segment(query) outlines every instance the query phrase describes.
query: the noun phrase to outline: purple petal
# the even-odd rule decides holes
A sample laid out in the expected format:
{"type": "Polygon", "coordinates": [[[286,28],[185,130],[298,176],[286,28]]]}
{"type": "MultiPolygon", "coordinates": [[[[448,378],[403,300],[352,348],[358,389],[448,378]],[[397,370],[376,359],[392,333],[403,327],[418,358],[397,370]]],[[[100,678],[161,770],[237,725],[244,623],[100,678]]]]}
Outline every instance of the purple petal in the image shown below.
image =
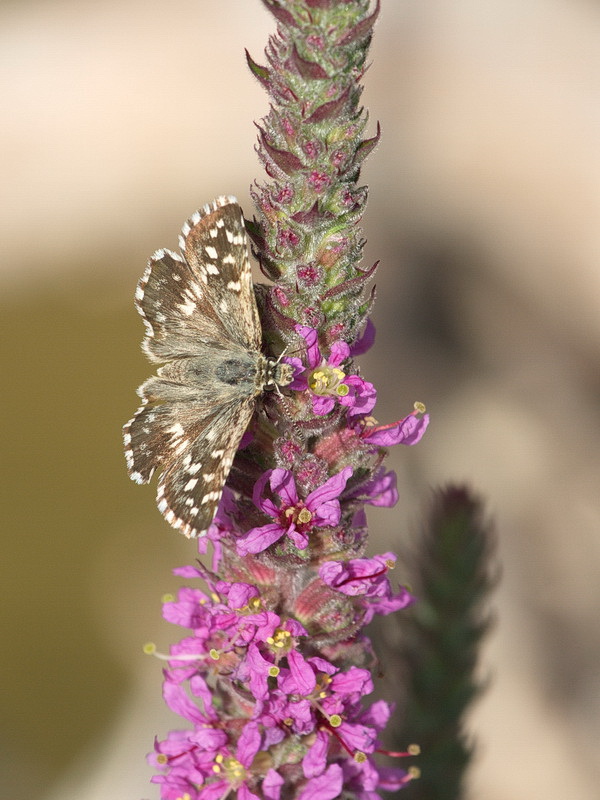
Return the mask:
{"type": "Polygon", "coordinates": [[[354,416],[364,416],[369,413],[375,406],[377,397],[377,393],[373,384],[356,375],[348,375],[344,381],[351,389],[351,392],[345,397],[340,398],[340,403],[349,407],[348,415],[350,418],[354,416]]]}
{"type": "Polygon", "coordinates": [[[196,704],[192,702],[185,692],[183,687],[166,681],[163,685],[163,697],[168,707],[177,714],[194,723],[205,723],[208,721],[206,716],[200,710],[196,704]]]}
{"type": "Polygon", "coordinates": [[[340,502],[336,499],[324,502],[320,505],[314,517],[314,524],[320,526],[333,526],[337,525],[341,516],[340,502]]]}
{"type": "Polygon", "coordinates": [[[390,471],[385,473],[382,468],[375,476],[373,480],[363,487],[366,496],[364,501],[374,506],[383,507],[392,507],[398,502],[397,479],[395,471],[390,471]]]}
{"type": "Polygon", "coordinates": [[[350,353],[350,349],[347,343],[343,341],[333,342],[328,360],[328,365],[337,367],[349,357],[350,353]]]}
{"type": "Polygon", "coordinates": [[[284,629],[290,632],[295,637],[303,635],[308,635],[308,631],[306,629],[301,623],[296,620],[290,618],[285,622],[284,629]]]}
{"type": "Polygon", "coordinates": [[[210,718],[214,719],[218,716],[216,711],[213,707],[212,702],[213,694],[203,677],[199,675],[193,675],[190,680],[190,689],[193,695],[201,699],[203,703],[205,711],[210,718]]]}
{"type": "Polygon", "coordinates": [[[351,666],[346,672],[339,672],[333,676],[330,686],[330,691],[336,693],[347,695],[357,693],[361,695],[369,695],[373,690],[373,685],[371,675],[367,670],[359,668],[355,666],[351,666]]]}
{"type": "Polygon", "coordinates": [[[366,324],[364,331],[362,335],[350,348],[350,353],[353,357],[358,355],[362,355],[370,349],[374,343],[375,339],[375,327],[370,318],[368,318],[366,324]]]}
{"type": "Polygon", "coordinates": [[[240,582],[232,584],[227,594],[229,607],[233,609],[241,609],[248,605],[249,601],[255,597],[259,596],[257,588],[252,585],[240,582]]]}
{"type": "Polygon", "coordinates": [[[198,745],[201,749],[209,751],[215,751],[227,744],[228,740],[228,736],[224,731],[212,728],[207,728],[198,726],[194,731],[189,733],[189,739],[198,745]]]}
{"type": "Polygon", "coordinates": [[[376,732],[370,727],[356,723],[343,722],[338,729],[341,737],[347,746],[354,750],[359,750],[366,753],[370,753],[374,750],[376,739],[376,732]]]}
{"type": "Polygon", "coordinates": [[[306,532],[302,532],[297,530],[292,526],[288,532],[288,536],[298,550],[304,550],[308,546],[309,540],[309,536],[306,532]]]}
{"type": "Polygon", "coordinates": [[[195,567],[191,566],[183,566],[181,567],[177,567],[173,569],[173,574],[182,577],[189,579],[196,578],[203,578],[203,573],[195,567]]]}
{"type": "Polygon", "coordinates": [[[323,773],[326,766],[326,759],[329,746],[329,735],[324,731],[318,731],[316,737],[315,741],[302,760],[302,764],[304,776],[308,778],[313,778],[323,773]]]}
{"type": "Polygon", "coordinates": [[[406,783],[408,775],[406,771],[398,767],[385,767],[381,766],[377,768],[379,777],[378,788],[391,792],[395,792],[402,788],[406,783]]]}
{"type": "Polygon", "coordinates": [[[413,445],[418,443],[424,434],[429,424],[429,415],[426,414],[422,417],[418,417],[413,413],[403,419],[390,425],[377,427],[369,432],[367,431],[362,438],[370,444],[388,447],[396,444],[413,445]]]}
{"type": "Polygon", "coordinates": [[[361,721],[365,724],[372,726],[377,730],[383,730],[387,724],[391,714],[393,706],[385,701],[383,699],[375,702],[361,714],[361,721]]]}
{"type": "Polygon", "coordinates": [[[200,800],[217,800],[230,789],[229,783],[225,781],[217,781],[219,782],[203,785],[196,797],[200,800]]]}
{"type": "Polygon", "coordinates": [[[316,679],[315,674],[310,665],[297,650],[291,650],[287,656],[288,663],[292,677],[297,687],[297,691],[300,695],[307,696],[313,691],[316,685],[316,679]]]}
{"type": "Polygon", "coordinates": [[[270,479],[270,485],[273,492],[280,496],[285,506],[293,506],[298,502],[298,497],[293,474],[288,470],[278,468],[273,470],[270,479]]]}
{"type": "Polygon", "coordinates": [[[329,662],[322,658],[317,656],[315,656],[308,659],[309,661],[318,671],[323,672],[328,675],[334,675],[339,669],[329,662]]]}
{"type": "Polygon", "coordinates": [[[255,794],[251,792],[244,782],[237,790],[237,800],[260,800],[260,798],[255,794]]]}
{"type": "Polygon", "coordinates": [[[262,497],[264,490],[273,470],[266,470],[256,482],[253,489],[253,502],[257,508],[273,518],[277,517],[278,513],[278,509],[270,499],[262,497]]]}
{"type": "Polygon", "coordinates": [[[306,505],[309,510],[318,512],[319,506],[328,501],[338,498],[346,486],[348,480],[353,472],[353,467],[347,466],[338,473],[329,478],[324,484],[309,494],[306,500],[306,505]]]}
{"type": "Polygon", "coordinates": [[[265,659],[261,655],[256,644],[252,643],[248,648],[244,664],[248,668],[249,674],[249,687],[255,698],[259,700],[264,700],[268,694],[268,669],[273,665],[265,659]]]}
{"type": "Polygon", "coordinates": [[[281,788],[284,782],[283,777],[275,770],[271,768],[268,771],[262,783],[262,792],[265,800],[280,800],[281,788]]]}
{"type": "Polygon", "coordinates": [[[252,762],[261,745],[261,735],[256,721],[249,721],[244,727],[238,741],[236,754],[237,758],[243,766],[248,767],[252,762]]]}
{"type": "Polygon", "coordinates": [[[310,779],[304,788],[299,794],[297,800],[333,800],[341,794],[343,782],[342,768],[337,764],[332,764],[323,774],[315,778],[310,779]]]}
{"type": "Polygon", "coordinates": [[[272,544],[280,539],[286,532],[278,523],[269,523],[261,527],[252,529],[243,537],[237,540],[236,546],[238,554],[242,556],[259,553],[266,549],[272,544]]]}
{"type": "Polygon", "coordinates": [[[308,366],[312,369],[319,365],[322,359],[318,343],[318,335],[316,330],[309,327],[297,324],[295,327],[296,332],[305,339],[307,347],[308,366]]]}
{"type": "Polygon", "coordinates": [[[312,401],[313,413],[319,416],[323,416],[329,413],[335,407],[335,401],[332,397],[328,396],[312,395],[312,401]]]}
{"type": "Polygon", "coordinates": [[[300,359],[295,357],[285,357],[281,360],[293,367],[293,378],[288,388],[298,391],[304,391],[309,387],[305,373],[305,367],[300,359]]]}

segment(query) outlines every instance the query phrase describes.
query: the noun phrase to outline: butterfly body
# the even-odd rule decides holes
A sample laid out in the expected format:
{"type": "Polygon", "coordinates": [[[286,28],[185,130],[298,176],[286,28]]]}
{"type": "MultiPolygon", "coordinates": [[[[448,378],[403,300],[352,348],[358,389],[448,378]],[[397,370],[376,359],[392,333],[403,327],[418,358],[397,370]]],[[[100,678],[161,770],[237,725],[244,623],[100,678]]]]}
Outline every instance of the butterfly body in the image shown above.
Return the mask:
{"type": "Polygon", "coordinates": [[[143,348],[150,360],[164,365],[137,390],[144,403],[124,428],[125,453],[130,477],[138,483],[148,483],[156,469],[161,469],[157,493],[158,508],[171,525],[189,537],[204,535],[214,517],[238,444],[251,419],[259,396],[265,391],[288,385],[292,379],[292,368],[260,353],[262,334],[252,281],[242,212],[234,197],[220,197],[197,213],[184,225],[180,240],[181,254],[159,249],[150,260],[136,290],[136,306],[147,328],[143,348]]]}

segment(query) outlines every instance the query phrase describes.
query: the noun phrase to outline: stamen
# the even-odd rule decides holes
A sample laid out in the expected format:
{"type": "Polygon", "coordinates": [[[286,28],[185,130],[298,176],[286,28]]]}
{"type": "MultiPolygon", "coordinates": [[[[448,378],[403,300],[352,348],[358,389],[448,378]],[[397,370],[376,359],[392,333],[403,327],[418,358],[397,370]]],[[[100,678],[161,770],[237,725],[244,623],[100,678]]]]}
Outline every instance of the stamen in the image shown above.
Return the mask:
{"type": "Polygon", "coordinates": [[[302,508],[298,514],[298,522],[303,523],[301,524],[306,524],[310,522],[312,518],[312,513],[306,508],[302,508]]]}
{"type": "Polygon", "coordinates": [[[206,656],[201,654],[183,654],[173,655],[159,652],[156,648],[155,642],[148,642],[142,646],[143,652],[147,655],[151,655],[160,660],[172,662],[178,661],[185,662],[202,661],[206,659],[206,656]]]}
{"type": "Polygon", "coordinates": [[[421,753],[421,747],[417,744],[411,744],[407,747],[407,751],[390,751],[382,748],[378,748],[375,752],[386,755],[392,757],[405,757],[416,756],[421,753]]]}

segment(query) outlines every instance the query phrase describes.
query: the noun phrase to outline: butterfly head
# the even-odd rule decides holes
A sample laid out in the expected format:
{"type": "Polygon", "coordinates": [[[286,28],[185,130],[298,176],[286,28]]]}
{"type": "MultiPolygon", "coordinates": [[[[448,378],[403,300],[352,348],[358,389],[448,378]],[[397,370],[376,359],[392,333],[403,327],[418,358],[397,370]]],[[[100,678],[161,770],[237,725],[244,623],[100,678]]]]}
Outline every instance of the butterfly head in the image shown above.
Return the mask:
{"type": "Polygon", "coordinates": [[[294,372],[293,367],[289,364],[273,358],[266,358],[264,364],[264,371],[263,390],[268,391],[276,390],[280,387],[284,387],[290,384],[294,377],[294,372]]]}

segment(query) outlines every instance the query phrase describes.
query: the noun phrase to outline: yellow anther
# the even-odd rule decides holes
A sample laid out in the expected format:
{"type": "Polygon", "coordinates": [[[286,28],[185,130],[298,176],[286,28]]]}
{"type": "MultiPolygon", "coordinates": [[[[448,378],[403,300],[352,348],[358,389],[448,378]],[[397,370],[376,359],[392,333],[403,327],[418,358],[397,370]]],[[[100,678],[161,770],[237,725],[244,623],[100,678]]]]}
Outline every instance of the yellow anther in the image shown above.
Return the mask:
{"type": "Polygon", "coordinates": [[[219,652],[216,649],[212,648],[209,652],[210,657],[215,661],[219,660],[220,656],[219,652]]]}
{"type": "Polygon", "coordinates": [[[386,567],[391,570],[395,568],[396,564],[396,562],[395,561],[391,559],[387,559],[385,562],[386,567]]]}
{"type": "Polygon", "coordinates": [[[407,751],[409,754],[415,756],[420,754],[421,753],[421,749],[419,745],[417,744],[412,744],[408,746],[407,751]]]}
{"type": "Polygon", "coordinates": [[[353,756],[354,760],[358,763],[364,763],[367,759],[367,757],[365,753],[361,751],[355,751],[354,755],[353,756]]]}
{"type": "Polygon", "coordinates": [[[418,412],[424,414],[426,411],[426,407],[424,403],[417,401],[414,404],[414,410],[418,412]]]}
{"type": "Polygon", "coordinates": [[[273,677],[277,677],[278,676],[280,672],[280,668],[274,665],[269,668],[268,672],[269,676],[273,677]]]}
{"type": "Polygon", "coordinates": [[[333,714],[329,719],[329,722],[331,726],[335,728],[340,726],[342,724],[342,720],[341,716],[337,714],[333,714]]]}
{"type": "Polygon", "coordinates": [[[302,508],[298,514],[298,522],[305,524],[311,521],[312,517],[312,513],[306,508],[302,508]]]}
{"type": "Polygon", "coordinates": [[[420,778],[421,774],[421,770],[417,767],[413,766],[410,766],[407,771],[409,775],[412,779],[416,779],[420,778]]]}
{"type": "Polygon", "coordinates": [[[291,727],[293,724],[293,719],[288,717],[283,720],[283,724],[289,727],[291,727]]]}
{"type": "Polygon", "coordinates": [[[154,642],[148,642],[143,645],[143,652],[148,655],[152,655],[155,654],[156,650],[156,646],[154,642]]]}
{"type": "Polygon", "coordinates": [[[316,392],[320,392],[327,388],[327,377],[326,373],[322,370],[314,370],[309,380],[309,386],[312,391],[316,392]]]}
{"type": "Polygon", "coordinates": [[[213,592],[212,591],[210,596],[213,601],[213,602],[218,603],[220,602],[220,598],[219,595],[213,592]]]}
{"type": "Polygon", "coordinates": [[[322,699],[327,697],[327,692],[325,691],[321,691],[319,694],[319,698],[321,698],[322,699]]]}
{"type": "Polygon", "coordinates": [[[340,383],[336,388],[336,394],[343,397],[348,395],[349,391],[349,386],[343,383],[340,383]]]}
{"type": "Polygon", "coordinates": [[[219,765],[215,764],[212,766],[212,770],[215,774],[219,774],[221,772],[221,768],[219,765]]]}
{"type": "Polygon", "coordinates": [[[167,764],[168,762],[168,757],[164,754],[158,754],[156,759],[158,764],[160,765],[167,764]]]}
{"type": "Polygon", "coordinates": [[[218,754],[215,758],[215,762],[219,763],[219,764],[223,762],[224,758],[222,754],[218,754]]]}
{"type": "Polygon", "coordinates": [[[346,376],[341,369],[324,366],[313,371],[308,380],[309,387],[313,393],[320,395],[329,395],[338,393],[338,388],[346,376]]]}
{"type": "Polygon", "coordinates": [[[167,593],[162,596],[161,601],[164,603],[173,602],[175,599],[174,595],[170,593],[167,593]]]}

